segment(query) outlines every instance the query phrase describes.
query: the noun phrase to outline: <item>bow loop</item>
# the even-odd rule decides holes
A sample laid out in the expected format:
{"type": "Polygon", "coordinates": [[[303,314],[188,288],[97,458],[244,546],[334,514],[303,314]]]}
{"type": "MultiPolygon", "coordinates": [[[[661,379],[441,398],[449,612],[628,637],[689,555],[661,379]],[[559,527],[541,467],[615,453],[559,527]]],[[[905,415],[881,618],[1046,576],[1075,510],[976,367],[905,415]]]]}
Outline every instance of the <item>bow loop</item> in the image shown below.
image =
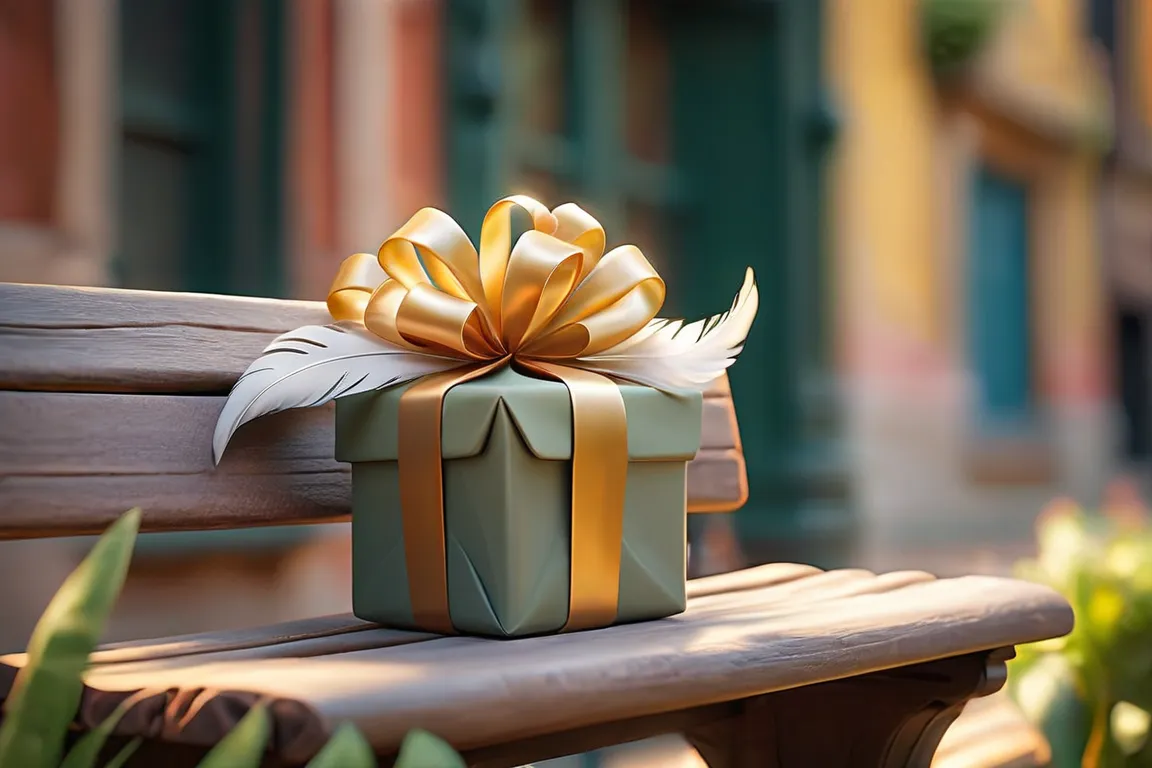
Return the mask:
{"type": "Polygon", "coordinates": [[[567,203],[557,207],[553,212],[557,221],[555,236],[580,248],[584,254],[583,266],[580,276],[581,280],[587,276],[603,256],[606,245],[606,235],[604,229],[596,219],[574,203],[567,203]]]}
{"type": "Polygon", "coordinates": [[[459,225],[447,213],[431,208],[422,209],[382,244],[374,261],[369,254],[354,254],[343,263],[327,300],[334,319],[359,321],[380,338],[408,349],[423,350],[474,361],[493,360],[508,356],[574,363],[576,358],[601,352],[631,337],[655,317],[665,298],[666,286],[636,246],[620,246],[605,254],[605,231],[595,218],[575,204],[563,204],[553,211],[530,197],[512,196],[496,202],[485,215],[478,252],[459,225]],[[511,245],[511,212],[515,206],[530,214],[534,226],[511,245]]]}
{"type": "Polygon", "coordinates": [[[665,283],[636,246],[627,245],[616,248],[604,255],[574,292],[572,296],[550,325],[549,331],[529,345],[524,354],[551,359],[569,359],[598,353],[632,336],[654,318],[662,305],[666,294],[665,283]]]}
{"type": "Polygon", "coordinates": [[[488,360],[501,357],[503,350],[487,336],[476,303],[438,291],[426,284],[417,284],[405,294],[396,311],[396,326],[401,336],[408,342],[431,348],[431,351],[479,360],[488,360]]]}
{"type": "Polygon", "coordinates": [[[479,259],[479,270],[484,292],[484,298],[493,315],[494,325],[497,332],[501,332],[503,320],[500,314],[503,303],[503,294],[511,251],[511,216],[513,207],[519,207],[531,215],[534,231],[549,235],[555,231],[557,224],[556,218],[545,205],[527,196],[517,195],[498,200],[486,213],[481,229],[479,259]]]}
{"type": "Polygon", "coordinates": [[[341,264],[329,292],[327,299],[327,308],[335,321],[350,321],[363,322],[367,306],[373,293],[382,282],[388,279],[386,274],[379,265],[375,256],[367,253],[357,253],[345,259],[341,264]]]}
{"type": "Polygon", "coordinates": [[[579,279],[583,261],[583,253],[579,248],[538,231],[530,231],[521,236],[510,256],[503,289],[501,314],[503,325],[504,349],[514,353],[552,319],[570,297],[579,279]]]}

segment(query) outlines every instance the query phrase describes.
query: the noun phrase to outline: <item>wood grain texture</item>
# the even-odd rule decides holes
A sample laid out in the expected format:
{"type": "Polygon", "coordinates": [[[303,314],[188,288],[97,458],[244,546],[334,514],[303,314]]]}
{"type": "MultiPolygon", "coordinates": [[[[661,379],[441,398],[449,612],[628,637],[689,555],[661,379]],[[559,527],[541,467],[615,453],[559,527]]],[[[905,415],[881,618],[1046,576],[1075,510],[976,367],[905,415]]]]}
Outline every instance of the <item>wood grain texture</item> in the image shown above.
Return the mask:
{"type": "MultiPolygon", "coordinates": [[[[224,396],[192,396],[0,391],[0,539],[90,534],[100,532],[125,510],[138,505],[144,510],[144,531],[198,530],[346,520],[350,510],[350,466],[333,460],[334,438],[332,408],[300,409],[272,415],[242,426],[218,467],[212,466],[211,436],[224,396]]],[[[731,448],[704,448],[689,466],[689,498],[693,509],[731,508],[742,503],[746,490],[742,454],[731,448]]]]}
{"type": "Polygon", "coordinates": [[[302,325],[330,322],[324,303],[194,294],[0,283],[0,389],[57,391],[226,393],[242,372],[276,335],[302,325]]]}
{"type": "MultiPolygon", "coordinates": [[[[298,411],[274,416],[243,428],[217,473],[207,459],[212,427],[227,390],[276,335],[302,325],[329,322],[324,303],[194,294],[0,283],[0,391],[0,419],[0,538],[97,533],[126,508],[144,507],[146,530],[185,530],[343,520],[348,510],[347,467],[331,462],[331,417],[298,411]],[[139,396],[128,401],[114,394],[139,396]]],[[[706,390],[700,454],[689,470],[689,502],[693,512],[731,511],[743,505],[747,497],[746,469],[726,375],[706,390]]]]}
{"type": "MultiPolygon", "coordinates": [[[[314,717],[317,722],[284,722],[282,732],[296,735],[294,759],[303,759],[319,745],[298,734],[324,734],[338,721],[353,720],[383,755],[394,752],[405,732],[415,725],[430,729],[464,750],[482,750],[585,728],[712,705],[1006,647],[1066,633],[1072,627],[1072,611],[1060,596],[1043,586],[986,576],[937,581],[920,572],[874,575],[866,571],[808,572],[795,566],[769,566],[759,587],[735,577],[732,590],[692,596],[686,613],[672,618],[580,633],[506,641],[469,638],[417,638],[398,645],[395,631],[351,625],[346,632],[330,632],[341,623],[328,619],[323,636],[281,640],[273,656],[255,658],[250,648],[204,647],[189,655],[160,654],[151,660],[140,646],[129,659],[98,664],[88,673],[88,685],[113,697],[148,689],[165,702],[182,691],[210,689],[238,707],[236,696],[264,695],[299,706],[293,717],[314,717]],[[335,639],[348,634],[356,635],[356,651],[335,639]],[[293,652],[296,642],[308,655],[293,652]],[[330,653],[317,644],[332,643],[330,653]]],[[[203,724],[186,733],[171,722],[164,729],[177,742],[187,733],[205,733],[203,724]]],[[[148,728],[160,728],[164,708],[154,703],[148,728]]],[[[0,666],[19,667],[22,656],[0,657],[0,666]]],[[[220,716],[205,709],[203,719],[220,716]]]]}
{"type": "Polygon", "coordinates": [[[279,413],[244,426],[218,468],[213,466],[210,447],[212,431],[224,397],[192,397],[0,392],[0,538],[25,538],[98,533],[127,509],[139,505],[145,512],[143,530],[197,530],[342,520],[350,510],[350,475],[348,467],[333,460],[332,408],[279,413]]]}
{"type": "MultiPolygon", "coordinates": [[[[276,335],[307,324],[325,324],[331,321],[325,303],[201,294],[0,283],[0,389],[51,391],[223,394],[276,335]]],[[[707,395],[731,400],[726,375],[710,385],[707,395]]]]}

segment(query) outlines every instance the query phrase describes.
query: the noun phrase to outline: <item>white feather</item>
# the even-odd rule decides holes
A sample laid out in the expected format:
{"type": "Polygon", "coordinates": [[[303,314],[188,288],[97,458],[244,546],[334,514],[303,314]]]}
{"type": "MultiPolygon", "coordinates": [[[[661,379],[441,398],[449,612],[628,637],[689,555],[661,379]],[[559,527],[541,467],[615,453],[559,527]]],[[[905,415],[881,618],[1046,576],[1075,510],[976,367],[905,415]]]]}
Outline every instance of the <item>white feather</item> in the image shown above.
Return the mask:
{"type": "Polygon", "coordinates": [[[249,367],[233,387],[217,422],[213,441],[214,459],[218,463],[231,437],[241,425],[260,416],[292,408],[319,406],[336,398],[397,385],[425,375],[463,365],[467,361],[413,352],[397,347],[371,333],[357,323],[337,323],[329,326],[306,326],[277,337],[249,367]]]}
{"type": "Polygon", "coordinates": [[[758,294],[752,269],[747,269],[744,283],[728,312],[686,325],[682,320],[655,319],[633,337],[599,354],[580,358],[581,367],[617,378],[661,389],[692,388],[701,389],[721,375],[735,360],[742,348],[758,309],[758,294]]]}

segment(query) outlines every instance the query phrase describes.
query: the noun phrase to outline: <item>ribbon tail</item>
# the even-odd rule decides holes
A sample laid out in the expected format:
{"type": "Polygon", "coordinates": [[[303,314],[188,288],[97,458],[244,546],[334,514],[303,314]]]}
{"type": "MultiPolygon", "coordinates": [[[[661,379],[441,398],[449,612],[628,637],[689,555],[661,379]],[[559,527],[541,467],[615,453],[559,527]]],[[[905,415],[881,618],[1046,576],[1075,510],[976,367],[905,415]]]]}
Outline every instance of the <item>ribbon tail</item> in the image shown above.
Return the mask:
{"type": "Polygon", "coordinates": [[[401,436],[398,453],[402,522],[409,591],[414,623],[423,629],[444,634],[454,634],[449,610],[443,486],[442,444],[442,414],[444,397],[452,387],[487,374],[508,363],[505,358],[494,362],[425,376],[401,395],[398,417],[398,431],[401,436]]]}
{"type": "Polygon", "coordinates": [[[617,618],[626,480],[628,470],[627,425],[623,399],[617,385],[606,377],[584,370],[536,361],[524,361],[521,365],[540,374],[561,382],[568,388],[571,398],[573,417],[573,433],[571,511],[571,572],[568,620],[562,631],[572,631],[611,625],[617,618]]]}

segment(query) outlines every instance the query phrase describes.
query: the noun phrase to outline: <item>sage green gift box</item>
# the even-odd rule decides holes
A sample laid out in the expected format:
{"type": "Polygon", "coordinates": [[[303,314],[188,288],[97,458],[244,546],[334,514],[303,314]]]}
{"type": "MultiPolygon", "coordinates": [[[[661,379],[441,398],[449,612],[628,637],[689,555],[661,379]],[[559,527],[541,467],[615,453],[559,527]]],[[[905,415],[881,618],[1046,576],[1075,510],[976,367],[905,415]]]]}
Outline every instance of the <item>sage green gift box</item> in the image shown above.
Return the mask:
{"type": "MultiPolygon", "coordinates": [[[[568,390],[563,383],[524,376],[509,368],[450,389],[443,403],[442,449],[450,620],[459,633],[511,637],[557,632],[567,621],[569,592],[572,413],[568,390]]],[[[626,409],[629,459],[623,528],[617,622],[657,619],[684,611],[686,602],[686,463],[694,457],[700,443],[702,394],[695,391],[671,395],[643,386],[619,385],[626,409]]],[[[336,411],[336,459],[353,464],[353,606],[359,618],[399,628],[415,629],[409,596],[400,502],[397,413],[404,386],[338,399],[336,411]]]]}

